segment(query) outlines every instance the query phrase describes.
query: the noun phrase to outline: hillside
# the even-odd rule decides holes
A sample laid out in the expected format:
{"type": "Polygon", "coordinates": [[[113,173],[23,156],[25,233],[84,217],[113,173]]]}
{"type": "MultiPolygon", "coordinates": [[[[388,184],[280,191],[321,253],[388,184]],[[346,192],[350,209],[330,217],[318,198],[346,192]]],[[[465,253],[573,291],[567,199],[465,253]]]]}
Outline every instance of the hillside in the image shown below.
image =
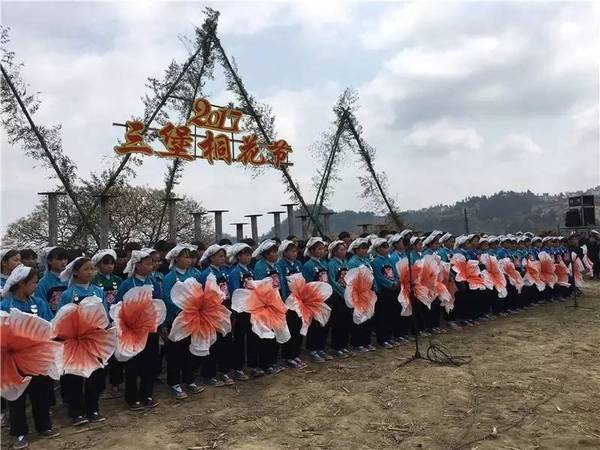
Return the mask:
{"type": "MultiPolygon", "coordinates": [[[[530,191],[525,192],[501,191],[489,196],[475,196],[466,198],[451,205],[437,205],[418,210],[409,210],[400,212],[402,220],[412,228],[423,231],[437,229],[449,231],[455,234],[463,233],[465,229],[464,209],[467,209],[470,231],[483,231],[496,234],[524,230],[538,232],[554,230],[564,226],[565,213],[568,208],[568,197],[581,194],[596,194],[596,220],[600,225],[600,185],[585,191],[567,192],[554,195],[546,194],[536,194],[530,191]]],[[[360,232],[359,224],[384,224],[386,218],[370,212],[359,212],[348,210],[338,212],[330,218],[331,236],[345,230],[356,233],[360,232]]],[[[282,235],[287,235],[287,218],[282,224],[282,235]]],[[[301,221],[297,219],[295,225],[296,234],[300,234],[301,221]]],[[[265,237],[272,237],[272,229],[265,237]]],[[[377,226],[372,226],[373,231],[377,231],[377,226]]]]}

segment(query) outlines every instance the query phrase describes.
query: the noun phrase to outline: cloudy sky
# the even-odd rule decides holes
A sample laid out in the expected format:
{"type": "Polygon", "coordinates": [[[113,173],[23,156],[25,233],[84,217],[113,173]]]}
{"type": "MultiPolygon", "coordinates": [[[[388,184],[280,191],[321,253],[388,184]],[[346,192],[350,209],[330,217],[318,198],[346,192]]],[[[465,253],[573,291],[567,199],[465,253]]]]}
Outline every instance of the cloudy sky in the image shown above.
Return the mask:
{"type": "MultiPolygon", "coordinates": [[[[277,133],[294,147],[292,175],[299,181],[306,199],[314,197],[310,179],[318,165],[307,150],[333,120],[332,105],[346,86],[359,91],[361,107],[358,116],[364,127],[366,140],[377,149],[376,167],[389,173],[391,192],[402,209],[414,209],[505,189],[545,192],[584,189],[600,183],[599,140],[599,108],[600,8],[590,3],[340,3],[321,1],[298,3],[106,2],[2,2],[2,23],[11,28],[11,48],[26,65],[23,74],[34,90],[40,91],[43,104],[36,118],[42,124],[62,123],[64,149],[77,163],[82,177],[109,164],[122,130],[110,124],[141,114],[146,77],[159,77],[171,60],[185,61],[187,53],[178,36],[190,33],[203,21],[202,8],[207,4],[222,12],[218,32],[227,53],[235,58],[248,91],[274,108],[277,133]]],[[[242,168],[198,161],[187,165],[176,194],[189,194],[209,208],[231,209],[225,223],[238,221],[244,214],[266,212],[287,201],[275,171],[269,171],[253,181],[242,168]]],[[[34,167],[18,148],[9,146],[2,134],[2,228],[30,210],[38,199],[36,193],[52,187],[45,169],[34,167]]],[[[330,207],[337,209],[362,209],[355,161],[347,161],[344,181],[338,184],[330,207]]],[[[147,157],[135,182],[161,188],[167,161],[147,157]]],[[[206,86],[205,95],[218,103],[232,98],[223,88],[222,70],[218,68],[215,82],[206,86]]],[[[270,216],[260,220],[261,231],[271,226],[270,216]]]]}

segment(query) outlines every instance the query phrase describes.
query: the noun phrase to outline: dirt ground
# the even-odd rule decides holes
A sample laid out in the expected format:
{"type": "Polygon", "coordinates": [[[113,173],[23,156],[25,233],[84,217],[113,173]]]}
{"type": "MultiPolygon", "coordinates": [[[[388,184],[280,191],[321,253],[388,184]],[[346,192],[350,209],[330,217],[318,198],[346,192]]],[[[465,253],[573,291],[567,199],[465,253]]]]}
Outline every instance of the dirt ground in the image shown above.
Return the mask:
{"type": "MultiPolygon", "coordinates": [[[[590,309],[565,307],[573,302],[545,305],[474,327],[443,334],[435,338],[455,355],[472,355],[472,363],[458,367],[439,366],[423,360],[400,366],[414,351],[413,344],[390,350],[384,350],[322,365],[311,364],[302,372],[288,370],[278,375],[248,382],[231,388],[212,388],[183,402],[170,399],[164,385],[158,386],[159,407],[149,412],[133,413],[125,409],[120,400],[105,400],[101,407],[110,420],[99,426],[76,429],[69,426],[63,410],[53,414],[63,436],[54,439],[32,442],[31,448],[49,450],[84,449],[192,449],[349,448],[458,449],[600,449],[600,283],[588,281],[579,305],[590,309]]],[[[7,430],[2,430],[3,449],[8,443],[7,430]]]]}

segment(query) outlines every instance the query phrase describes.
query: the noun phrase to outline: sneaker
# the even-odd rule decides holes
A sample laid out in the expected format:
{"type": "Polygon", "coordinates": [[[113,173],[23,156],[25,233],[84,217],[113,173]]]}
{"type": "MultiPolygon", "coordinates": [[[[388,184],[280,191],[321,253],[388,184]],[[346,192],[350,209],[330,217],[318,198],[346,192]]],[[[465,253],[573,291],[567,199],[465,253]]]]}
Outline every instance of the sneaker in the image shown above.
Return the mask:
{"type": "Polygon", "coordinates": [[[286,363],[287,367],[294,369],[298,369],[299,367],[299,365],[297,361],[293,359],[289,359],[285,361],[287,362],[286,363]]]}
{"type": "Polygon", "coordinates": [[[420,331],[419,334],[420,337],[428,337],[432,335],[426,331],[420,331]]]}
{"type": "Polygon", "coordinates": [[[141,402],[141,403],[145,409],[146,408],[151,409],[157,406],[158,406],[159,402],[151,397],[148,397],[141,402]]]}
{"type": "Polygon", "coordinates": [[[111,386],[110,388],[102,393],[100,397],[102,399],[116,399],[121,397],[122,396],[121,391],[119,386],[111,386]]]}
{"type": "Polygon", "coordinates": [[[234,370],[232,373],[232,378],[237,381],[248,381],[250,377],[243,371],[241,370],[234,370]]]}
{"type": "Polygon", "coordinates": [[[107,419],[97,411],[88,415],[89,421],[92,423],[97,423],[106,421],[107,419]]]}
{"type": "Polygon", "coordinates": [[[273,375],[277,373],[276,368],[273,366],[269,366],[271,367],[266,368],[264,372],[267,375],[273,375]]]}
{"type": "Polygon", "coordinates": [[[251,378],[255,378],[260,377],[265,375],[265,373],[262,369],[256,368],[252,368],[249,370],[251,378]]]}
{"type": "Polygon", "coordinates": [[[221,380],[215,377],[208,379],[205,381],[206,385],[213,387],[221,387],[225,386],[225,383],[221,380]]]}
{"type": "Polygon", "coordinates": [[[370,351],[366,348],[362,346],[358,346],[353,348],[354,353],[366,353],[370,351]]]}
{"type": "Polygon", "coordinates": [[[453,321],[449,321],[447,324],[450,329],[457,330],[461,330],[462,328],[457,322],[453,321]]]}
{"type": "Polygon", "coordinates": [[[54,429],[49,429],[38,433],[39,436],[45,438],[51,438],[55,437],[60,436],[60,432],[54,429]]]}
{"type": "Polygon", "coordinates": [[[26,436],[25,435],[21,435],[17,437],[13,443],[12,448],[15,449],[24,449],[29,447],[29,443],[26,436]]]}
{"type": "Polygon", "coordinates": [[[75,426],[80,426],[89,423],[89,419],[84,416],[80,415],[81,416],[76,416],[76,417],[72,419],[72,425],[75,426]]]}
{"type": "Polygon", "coordinates": [[[180,384],[176,384],[178,385],[170,386],[170,392],[172,397],[179,400],[186,399],[188,396],[183,390],[180,384]]]}
{"type": "Polygon", "coordinates": [[[347,348],[343,348],[341,351],[348,355],[350,357],[354,354],[347,348]]]}
{"type": "Polygon", "coordinates": [[[192,394],[198,394],[204,391],[204,387],[200,386],[199,387],[196,383],[192,383],[186,384],[184,382],[183,388],[188,392],[192,394]]]}
{"type": "Polygon", "coordinates": [[[389,342],[387,341],[385,342],[384,342],[379,346],[385,349],[391,349],[395,347],[389,342]]]}
{"type": "Polygon", "coordinates": [[[334,358],[339,359],[344,359],[349,357],[350,356],[341,350],[336,350],[338,351],[334,351],[333,356],[334,358]]]}
{"type": "Polygon", "coordinates": [[[332,360],[333,358],[333,357],[323,350],[317,352],[321,358],[325,359],[326,360],[332,360]]]}
{"type": "Polygon", "coordinates": [[[137,401],[136,402],[130,403],[129,406],[129,410],[132,411],[140,411],[144,410],[144,407],[141,402],[137,401]]]}
{"type": "Polygon", "coordinates": [[[221,375],[221,379],[224,383],[227,386],[234,385],[235,383],[233,379],[226,374],[221,375]]]}
{"type": "Polygon", "coordinates": [[[316,363],[322,363],[326,361],[319,355],[317,351],[310,351],[309,354],[311,358],[312,361],[316,363]]]}
{"type": "Polygon", "coordinates": [[[280,365],[276,363],[277,364],[273,364],[271,367],[274,371],[275,374],[279,373],[285,370],[285,367],[281,366],[280,365]]]}
{"type": "Polygon", "coordinates": [[[369,352],[373,352],[377,350],[377,349],[374,345],[370,344],[366,347],[369,352]]]}
{"type": "Polygon", "coordinates": [[[298,366],[299,369],[303,369],[307,367],[307,364],[298,357],[293,360],[298,364],[299,368],[298,366]]]}

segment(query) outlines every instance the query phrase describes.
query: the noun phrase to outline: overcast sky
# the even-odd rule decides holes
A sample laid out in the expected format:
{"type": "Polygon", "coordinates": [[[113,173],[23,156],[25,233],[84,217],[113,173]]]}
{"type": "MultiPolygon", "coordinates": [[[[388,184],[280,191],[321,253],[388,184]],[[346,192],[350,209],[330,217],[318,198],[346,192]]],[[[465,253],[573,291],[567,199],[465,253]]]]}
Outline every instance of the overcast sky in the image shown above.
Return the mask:
{"type": "MultiPolygon", "coordinates": [[[[64,150],[78,163],[80,177],[107,166],[123,130],[110,125],[142,114],[146,77],[159,77],[172,59],[183,61],[188,55],[177,35],[193,33],[193,26],[202,24],[205,4],[221,11],[218,33],[228,54],[235,58],[247,89],[260,100],[271,105],[276,116],[276,131],[294,147],[292,176],[298,180],[305,198],[312,199],[311,177],[318,165],[307,150],[334,118],[330,108],[346,86],[358,89],[361,106],[358,117],[364,127],[366,140],[377,150],[376,168],[388,172],[390,190],[401,209],[414,209],[508,189],[550,193],[587,188],[600,183],[599,142],[599,108],[600,8],[589,3],[341,3],[322,1],[307,3],[132,3],[2,2],[2,23],[11,27],[11,48],[25,64],[24,77],[44,100],[36,119],[44,124],[62,123],[64,150]]],[[[176,194],[189,194],[208,208],[229,209],[225,223],[238,221],[244,214],[267,212],[286,202],[278,173],[272,169],[253,181],[242,168],[198,161],[188,164],[176,194]]],[[[53,186],[45,169],[35,167],[19,148],[9,146],[2,134],[2,227],[30,211],[38,199],[36,194],[53,186]]],[[[346,163],[346,179],[338,185],[330,205],[334,210],[366,208],[356,197],[360,191],[354,161],[346,163]]],[[[161,188],[167,161],[147,157],[135,182],[161,188]]],[[[214,83],[207,85],[204,95],[217,103],[232,98],[223,88],[223,71],[218,67],[214,83]]],[[[259,221],[261,232],[273,225],[269,215],[259,221]]],[[[233,226],[224,229],[234,235],[233,226]]]]}

